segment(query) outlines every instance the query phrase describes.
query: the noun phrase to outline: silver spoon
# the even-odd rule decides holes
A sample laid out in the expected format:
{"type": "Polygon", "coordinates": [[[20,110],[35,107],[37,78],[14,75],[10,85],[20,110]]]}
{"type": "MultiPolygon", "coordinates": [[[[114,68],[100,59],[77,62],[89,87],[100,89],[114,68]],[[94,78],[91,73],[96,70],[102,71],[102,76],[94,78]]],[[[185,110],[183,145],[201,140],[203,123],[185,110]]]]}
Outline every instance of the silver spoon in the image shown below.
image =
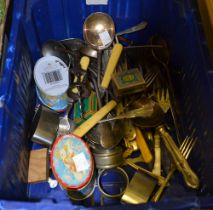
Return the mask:
{"type": "Polygon", "coordinates": [[[62,60],[69,66],[70,60],[69,55],[64,51],[61,50],[66,50],[66,49],[63,44],[62,45],[59,41],[53,40],[49,40],[43,44],[42,49],[42,55],[45,56],[55,56],[61,59],[62,60]]]}
{"type": "Polygon", "coordinates": [[[97,50],[95,50],[92,48],[88,46],[84,46],[86,47],[83,47],[80,49],[81,53],[85,55],[90,57],[98,59],[97,58],[97,53],[98,55],[97,50]]]}
{"type": "Polygon", "coordinates": [[[58,129],[58,136],[70,133],[74,130],[76,126],[74,122],[68,118],[68,115],[73,106],[73,101],[72,101],[68,103],[68,106],[66,110],[65,115],[61,118],[60,119],[58,129]]]}

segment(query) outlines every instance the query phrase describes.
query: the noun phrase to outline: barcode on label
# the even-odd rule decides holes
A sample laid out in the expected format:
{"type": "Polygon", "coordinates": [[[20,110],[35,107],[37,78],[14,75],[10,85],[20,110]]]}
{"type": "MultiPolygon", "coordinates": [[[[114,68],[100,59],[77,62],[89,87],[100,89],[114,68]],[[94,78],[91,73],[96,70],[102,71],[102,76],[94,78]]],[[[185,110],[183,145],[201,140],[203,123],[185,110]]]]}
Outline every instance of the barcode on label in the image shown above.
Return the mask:
{"type": "Polygon", "coordinates": [[[63,79],[62,75],[60,71],[54,71],[50,72],[47,72],[42,74],[45,82],[45,84],[49,84],[58,82],[62,80],[63,80],[63,79]]]}

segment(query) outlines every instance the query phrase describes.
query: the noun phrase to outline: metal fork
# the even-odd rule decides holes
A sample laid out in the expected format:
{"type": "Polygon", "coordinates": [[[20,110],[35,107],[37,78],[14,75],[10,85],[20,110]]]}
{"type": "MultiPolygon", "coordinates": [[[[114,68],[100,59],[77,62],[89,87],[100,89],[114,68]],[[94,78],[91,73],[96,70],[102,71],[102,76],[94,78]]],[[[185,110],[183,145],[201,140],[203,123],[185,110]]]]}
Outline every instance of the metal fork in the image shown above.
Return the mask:
{"type": "Polygon", "coordinates": [[[157,89],[154,94],[155,94],[156,99],[158,103],[162,109],[164,113],[168,113],[167,112],[170,108],[171,107],[170,103],[169,92],[168,88],[160,88],[162,89],[157,89]]]}
{"type": "Polygon", "coordinates": [[[148,88],[153,82],[157,76],[158,73],[154,72],[150,72],[146,73],[144,77],[145,83],[146,88],[148,88]]]}
{"type": "MultiPolygon", "coordinates": [[[[186,137],[184,141],[182,143],[179,149],[180,151],[183,155],[185,159],[187,159],[192,150],[195,145],[196,141],[193,137],[186,137]]],[[[168,183],[174,173],[176,169],[176,166],[173,164],[172,163],[171,169],[168,174],[166,178],[159,188],[158,190],[155,194],[152,199],[153,202],[155,202],[159,201],[161,195],[168,183]]]]}

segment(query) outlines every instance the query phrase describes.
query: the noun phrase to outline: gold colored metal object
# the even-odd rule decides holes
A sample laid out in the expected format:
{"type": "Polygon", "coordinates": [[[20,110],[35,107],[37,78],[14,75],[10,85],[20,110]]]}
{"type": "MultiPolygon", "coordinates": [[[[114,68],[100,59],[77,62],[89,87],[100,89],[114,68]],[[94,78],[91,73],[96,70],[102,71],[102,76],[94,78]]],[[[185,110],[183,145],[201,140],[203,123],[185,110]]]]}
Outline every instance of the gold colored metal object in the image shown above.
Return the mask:
{"type": "Polygon", "coordinates": [[[153,112],[153,108],[149,106],[145,106],[137,109],[130,110],[122,114],[115,117],[110,118],[102,120],[99,121],[99,123],[107,122],[110,121],[126,119],[136,118],[141,117],[146,118],[147,116],[147,118],[151,116],[153,112]]]}
{"type": "MultiPolygon", "coordinates": [[[[172,138],[169,134],[165,129],[163,125],[157,127],[157,132],[159,133],[163,140],[166,147],[174,161],[176,165],[178,170],[182,173],[185,181],[187,185],[188,186],[196,190],[199,186],[199,180],[197,176],[191,168],[188,163],[180,152],[178,148],[172,138]]],[[[151,120],[155,120],[153,119],[156,118],[156,122],[154,123],[150,121],[150,125],[154,126],[154,124],[158,123],[158,125],[162,124],[163,112],[157,103],[149,99],[145,99],[151,104],[154,104],[154,111],[151,120]]],[[[143,122],[141,119],[139,122],[134,119],[134,123],[137,124],[141,123],[140,127],[144,121],[147,125],[148,124],[144,118],[143,122]]],[[[143,104],[147,101],[140,100],[140,103],[136,103],[134,108],[138,108],[139,104],[143,104]]]]}
{"type": "Polygon", "coordinates": [[[125,145],[126,147],[132,149],[133,151],[137,151],[139,149],[137,143],[135,139],[130,141],[126,139],[124,139],[125,145]]]}
{"type": "MultiPolygon", "coordinates": [[[[191,152],[196,142],[193,138],[187,137],[182,143],[179,149],[180,151],[183,155],[185,159],[188,159],[189,155],[191,152]]],[[[171,169],[168,174],[165,180],[159,188],[157,192],[155,194],[152,199],[153,202],[155,202],[159,201],[161,195],[168,183],[174,173],[177,168],[176,169],[175,165],[172,165],[171,169]]]]}
{"type": "Polygon", "coordinates": [[[121,201],[126,202],[124,203],[137,204],[146,203],[151,195],[157,183],[157,180],[154,178],[138,170],[134,175],[126,189],[126,190],[124,194],[121,199],[121,201]]]}
{"type": "Polygon", "coordinates": [[[154,166],[152,172],[157,175],[161,175],[161,153],[160,140],[160,136],[159,134],[155,134],[154,139],[154,145],[155,155],[155,159],[154,166]]]}
{"type": "Polygon", "coordinates": [[[159,133],[163,140],[167,149],[171,155],[178,170],[182,173],[184,180],[187,185],[188,186],[194,189],[197,189],[199,186],[199,179],[195,173],[191,168],[181,152],[180,151],[172,138],[169,134],[165,129],[164,126],[161,126],[157,127],[157,132],[159,133]]]}
{"type": "Polygon", "coordinates": [[[130,141],[129,143],[130,147],[134,150],[132,151],[135,151],[139,150],[139,148],[136,141],[134,140],[135,141],[130,141]]]}
{"type": "MultiPolygon", "coordinates": [[[[139,157],[131,158],[126,159],[130,161],[135,164],[140,162],[144,162],[144,161],[141,156],[137,156],[139,157]]],[[[129,161],[125,161],[123,164],[123,165],[127,165],[127,162],[129,161]]]]}
{"type": "Polygon", "coordinates": [[[148,106],[153,109],[153,110],[152,114],[148,117],[141,117],[133,118],[132,120],[137,127],[142,128],[148,128],[155,127],[162,124],[162,121],[164,117],[164,113],[161,108],[156,102],[149,98],[145,97],[141,97],[140,99],[136,100],[131,104],[131,108],[136,109],[140,108],[142,106],[148,106]]]}
{"type": "Polygon", "coordinates": [[[151,131],[147,131],[146,134],[146,136],[148,140],[153,142],[154,140],[153,135],[151,131]]]}
{"type": "Polygon", "coordinates": [[[127,148],[124,152],[123,154],[123,158],[127,158],[127,157],[131,156],[132,152],[133,154],[133,149],[131,148],[127,148]]]}
{"type": "Polygon", "coordinates": [[[124,108],[122,103],[118,103],[118,104],[115,110],[116,110],[116,115],[119,115],[124,112],[124,108]]]}
{"type": "Polygon", "coordinates": [[[170,108],[171,112],[175,127],[178,143],[182,142],[181,139],[180,127],[178,121],[176,109],[177,102],[176,104],[175,98],[174,89],[171,77],[171,74],[168,66],[170,58],[170,53],[169,51],[167,42],[161,37],[159,36],[153,36],[151,39],[151,44],[158,44],[164,47],[162,49],[158,48],[152,48],[152,52],[153,56],[162,66],[165,70],[167,78],[168,84],[169,95],[171,106],[170,108]]]}
{"type": "Polygon", "coordinates": [[[100,200],[100,205],[103,206],[104,206],[104,197],[101,193],[100,200]]]}
{"type": "Polygon", "coordinates": [[[156,99],[157,101],[164,113],[167,113],[171,106],[169,96],[169,92],[168,88],[164,89],[164,88],[160,89],[157,89],[155,93],[156,99]]]}
{"type": "Polygon", "coordinates": [[[95,199],[94,192],[91,196],[91,206],[95,206],[95,199]]]}
{"type": "Polygon", "coordinates": [[[125,120],[124,123],[124,133],[125,133],[124,137],[125,143],[133,140],[136,138],[136,131],[134,126],[133,125],[133,124],[131,120],[125,120]]]}
{"type": "Polygon", "coordinates": [[[138,150],[139,148],[136,141],[135,140],[131,141],[124,140],[125,142],[125,146],[128,148],[124,151],[123,156],[125,158],[126,158],[130,156],[133,152],[138,150]]]}
{"type": "Polygon", "coordinates": [[[140,170],[148,175],[150,175],[152,177],[157,179],[158,180],[158,184],[160,185],[164,183],[165,179],[165,177],[156,175],[157,174],[154,174],[151,172],[137,165],[130,160],[132,159],[126,159],[125,162],[127,164],[136,170],[140,170]]]}
{"type": "Polygon", "coordinates": [[[113,41],[115,34],[115,28],[114,23],[111,17],[105,13],[99,12],[95,12],[97,13],[93,13],[89,16],[87,18],[84,23],[83,30],[84,38],[88,44],[92,47],[97,50],[101,50],[105,49],[111,45],[113,41]]]}
{"type": "Polygon", "coordinates": [[[136,141],[136,131],[134,126],[133,125],[131,120],[125,120],[124,123],[124,137],[125,147],[128,148],[124,151],[123,156],[125,158],[129,157],[133,152],[138,150],[139,149],[136,141]]]}

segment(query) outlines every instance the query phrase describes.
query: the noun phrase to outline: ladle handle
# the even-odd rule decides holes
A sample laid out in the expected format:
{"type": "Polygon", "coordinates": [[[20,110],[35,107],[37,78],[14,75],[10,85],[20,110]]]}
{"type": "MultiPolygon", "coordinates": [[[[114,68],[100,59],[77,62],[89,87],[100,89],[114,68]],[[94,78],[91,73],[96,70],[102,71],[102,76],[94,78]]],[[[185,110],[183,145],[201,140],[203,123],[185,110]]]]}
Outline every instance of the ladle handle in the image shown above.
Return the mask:
{"type": "Polygon", "coordinates": [[[77,128],[74,130],[73,134],[78,135],[76,136],[82,137],[92,128],[97,124],[97,122],[107,115],[117,104],[114,100],[112,100],[109,102],[98,111],[90,118],[83,123],[77,128]]]}
{"type": "Polygon", "coordinates": [[[121,44],[117,43],[118,44],[115,44],[113,48],[107,65],[103,79],[101,83],[101,87],[105,89],[107,89],[111,80],[112,76],[113,73],[115,69],[121,54],[123,49],[123,46],[121,44]]]}
{"type": "Polygon", "coordinates": [[[164,126],[159,126],[157,129],[163,140],[166,147],[174,161],[175,164],[178,170],[182,173],[184,180],[187,185],[188,186],[194,189],[197,189],[199,186],[199,180],[197,176],[193,170],[192,170],[187,161],[182,154],[176,145],[174,141],[170,135],[165,129],[164,126]]]}
{"type": "Polygon", "coordinates": [[[143,21],[137,25],[127,29],[123,31],[117,33],[116,36],[121,36],[122,35],[131,33],[139,31],[143,29],[147,26],[148,23],[145,21],[143,21]]]}
{"type": "Polygon", "coordinates": [[[152,155],[150,150],[142,133],[140,129],[136,127],[135,126],[136,134],[136,141],[141,153],[141,155],[145,163],[150,163],[153,159],[152,155]]]}
{"type": "Polygon", "coordinates": [[[159,134],[155,134],[154,137],[154,145],[155,157],[154,166],[152,172],[159,175],[161,174],[161,150],[160,143],[161,139],[160,141],[160,136],[159,134]]]}
{"type": "MultiPolygon", "coordinates": [[[[90,62],[90,58],[86,56],[83,56],[80,61],[80,63],[81,69],[85,71],[86,72],[88,68],[90,62]]],[[[84,75],[81,75],[80,81],[82,82],[84,78],[84,75]]]]}
{"type": "Polygon", "coordinates": [[[143,107],[138,109],[132,110],[131,110],[127,112],[111,118],[104,119],[98,122],[101,123],[102,123],[115,120],[128,119],[130,119],[138,117],[150,117],[153,112],[153,108],[152,108],[145,106],[143,107]]]}

